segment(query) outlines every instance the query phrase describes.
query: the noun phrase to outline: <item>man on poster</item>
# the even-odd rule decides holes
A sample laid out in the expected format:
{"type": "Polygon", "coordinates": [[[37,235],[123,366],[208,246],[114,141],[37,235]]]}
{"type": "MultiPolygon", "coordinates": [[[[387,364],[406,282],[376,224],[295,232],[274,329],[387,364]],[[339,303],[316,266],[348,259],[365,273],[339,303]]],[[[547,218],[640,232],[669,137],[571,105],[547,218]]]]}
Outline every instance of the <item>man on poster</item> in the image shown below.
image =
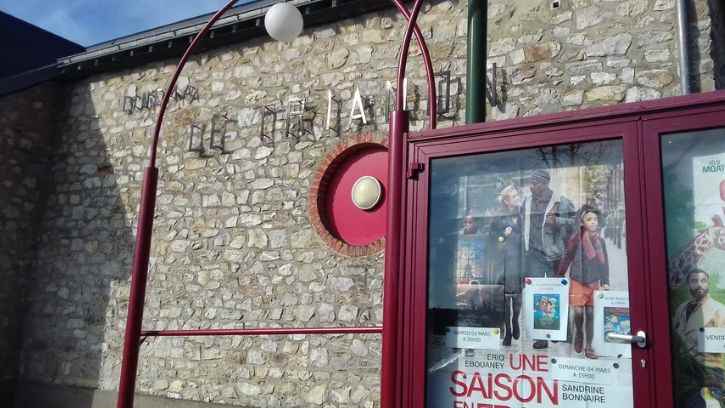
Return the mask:
{"type": "Polygon", "coordinates": [[[673,321],[673,329],[680,339],[676,339],[681,352],[676,369],[686,371],[678,373],[688,377],[695,382],[682,397],[682,407],[703,407],[708,406],[706,400],[717,400],[721,407],[725,400],[725,391],[722,386],[725,382],[725,372],[723,368],[723,359],[721,353],[705,353],[698,349],[698,337],[702,329],[706,327],[725,327],[725,305],[713,299],[709,294],[710,278],[708,273],[700,269],[694,269],[687,274],[688,289],[691,297],[689,301],[683,303],[676,309],[673,321]]]}
{"type": "MultiPolygon", "coordinates": [[[[576,210],[572,202],[562,195],[556,194],[550,187],[551,176],[547,170],[539,169],[532,172],[527,180],[531,194],[526,197],[522,206],[523,236],[525,266],[524,273],[526,277],[550,277],[557,276],[559,263],[564,255],[565,240],[573,234],[576,226],[575,218],[576,210]]],[[[544,340],[536,340],[532,346],[536,349],[542,349],[548,347],[548,342],[544,340]]]]}

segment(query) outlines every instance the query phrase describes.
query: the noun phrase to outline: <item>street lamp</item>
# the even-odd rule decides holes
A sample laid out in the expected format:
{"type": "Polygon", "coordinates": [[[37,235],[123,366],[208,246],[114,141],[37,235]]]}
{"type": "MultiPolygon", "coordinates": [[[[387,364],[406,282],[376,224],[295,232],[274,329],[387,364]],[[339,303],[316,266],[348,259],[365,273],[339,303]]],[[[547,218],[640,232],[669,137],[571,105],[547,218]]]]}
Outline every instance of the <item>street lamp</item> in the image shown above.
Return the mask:
{"type": "Polygon", "coordinates": [[[275,40],[283,42],[291,42],[302,32],[303,26],[303,17],[299,10],[294,6],[289,3],[277,3],[269,9],[265,15],[264,23],[267,33],[275,40]]]}
{"type": "MultiPolygon", "coordinates": [[[[142,336],[172,336],[281,334],[300,333],[308,334],[363,333],[383,333],[383,356],[381,386],[381,400],[384,408],[393,408],[398,405],[394,399],[397,375],[395,368],[395,351],[397,344],[397,304],[398,276],[402,268],[401,248],[403,211],[402,192],[404,179],[403,162],[403,150],[408,129],[408,114],[404,109],[403,85],[410,41],[414,33],[422,55],[427,74],[429,127],[435,129],[437,115],[436,96],[430,55],[416,21],[423,0],[416,0],[411,11],[399,0],[392,0],[408,23],[399,57],[395,110],[391,112],[389,136],[389,174],[390,198],[388,202],[388,221],[386,229],[384,304],[384,327],[359,328],[261,329],[221,329],[145,332],[141,331],[157,188],[158,172],[156,165],[157,149],[165,113],[178,78],[192,51],[211,28],[238,0],[231,0],[222,8],[216,12],[188,46],[178,64],[161,102],[155,126],[149,154],[149,162],[144,171],[139,209],[135,248],[132,264],[130,293],[117,404],[116,408],[133,408],[136,374],[142,336]]],[[[265,20],[265,27],[271,37],[279,41],[290,42],[300,34],[303,28],[302,14],[292,5],[284,2],[276,4],[268,10],[265,20]]]]}

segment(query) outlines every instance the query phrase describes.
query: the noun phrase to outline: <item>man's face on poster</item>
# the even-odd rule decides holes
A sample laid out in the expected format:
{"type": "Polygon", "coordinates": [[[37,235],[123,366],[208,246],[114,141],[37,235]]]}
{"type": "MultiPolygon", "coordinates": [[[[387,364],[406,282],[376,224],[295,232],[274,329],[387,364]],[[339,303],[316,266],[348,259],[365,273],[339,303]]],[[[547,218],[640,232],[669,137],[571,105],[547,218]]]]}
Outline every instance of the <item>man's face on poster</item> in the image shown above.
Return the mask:
{"type": "Polygon", "coordinates": [[[548,184],[540,181],[538,180],[531,180],[529,187],[530,190],[532,195],[536,197],[543,195],[543,194],[546,190],[548,186],[548,184]]]}
{"type": "Polygon", "coordinates": [[[463,232],[467,234],[471,234],[476,232],[476,228],[475,221],[472,217],[468,216],[464,218],[463,225],[463,232]]]}
{"type": "Polygon", "coordinates": [[[688,277],[688,285],[690,293],[693,299],[700,300],[707,296],[709,292],[709,278],[707,274],[703,272],[693,272],[688,277]]]}

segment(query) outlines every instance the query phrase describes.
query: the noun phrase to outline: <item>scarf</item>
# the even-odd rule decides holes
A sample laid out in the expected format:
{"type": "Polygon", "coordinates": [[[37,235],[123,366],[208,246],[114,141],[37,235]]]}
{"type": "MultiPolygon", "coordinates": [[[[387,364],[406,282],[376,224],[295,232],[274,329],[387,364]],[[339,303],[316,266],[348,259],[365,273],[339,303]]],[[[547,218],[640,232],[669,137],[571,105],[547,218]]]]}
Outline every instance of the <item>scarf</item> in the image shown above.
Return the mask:
{"type": "Polygon", "coordinates": [[[587,260],[593,260],[595,257],[601,263],[605,263],[606,261],[601,239],[597,233],[587,232],[589,231],[583,231],[581,235],[582,248],[585,256],[587,260]]]}

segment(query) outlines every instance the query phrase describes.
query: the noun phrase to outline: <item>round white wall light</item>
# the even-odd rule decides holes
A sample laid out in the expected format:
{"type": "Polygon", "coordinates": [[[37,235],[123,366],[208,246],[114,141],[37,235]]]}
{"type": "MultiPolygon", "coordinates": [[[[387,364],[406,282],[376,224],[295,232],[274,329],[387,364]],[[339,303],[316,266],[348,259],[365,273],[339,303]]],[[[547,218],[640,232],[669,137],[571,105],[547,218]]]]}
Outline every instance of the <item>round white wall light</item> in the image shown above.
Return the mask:
{"type": "Polygon", "coordinates": [[[380,201],[382,194],[382,187],[380,182],[375,177],[369,176],[360,177],[353,185],[351,193],[352,201],[357,208],[364,210],[369,210],[375,207],[380,201]]]}
{"type": "Polygon", "coordinates": [[[266,13],[264,21],[266,30],[273,39],[284,42],[291,42],[303,31],[303,17],[299,10],[292,4],[285,2],[274,4],[266,13]]]}

